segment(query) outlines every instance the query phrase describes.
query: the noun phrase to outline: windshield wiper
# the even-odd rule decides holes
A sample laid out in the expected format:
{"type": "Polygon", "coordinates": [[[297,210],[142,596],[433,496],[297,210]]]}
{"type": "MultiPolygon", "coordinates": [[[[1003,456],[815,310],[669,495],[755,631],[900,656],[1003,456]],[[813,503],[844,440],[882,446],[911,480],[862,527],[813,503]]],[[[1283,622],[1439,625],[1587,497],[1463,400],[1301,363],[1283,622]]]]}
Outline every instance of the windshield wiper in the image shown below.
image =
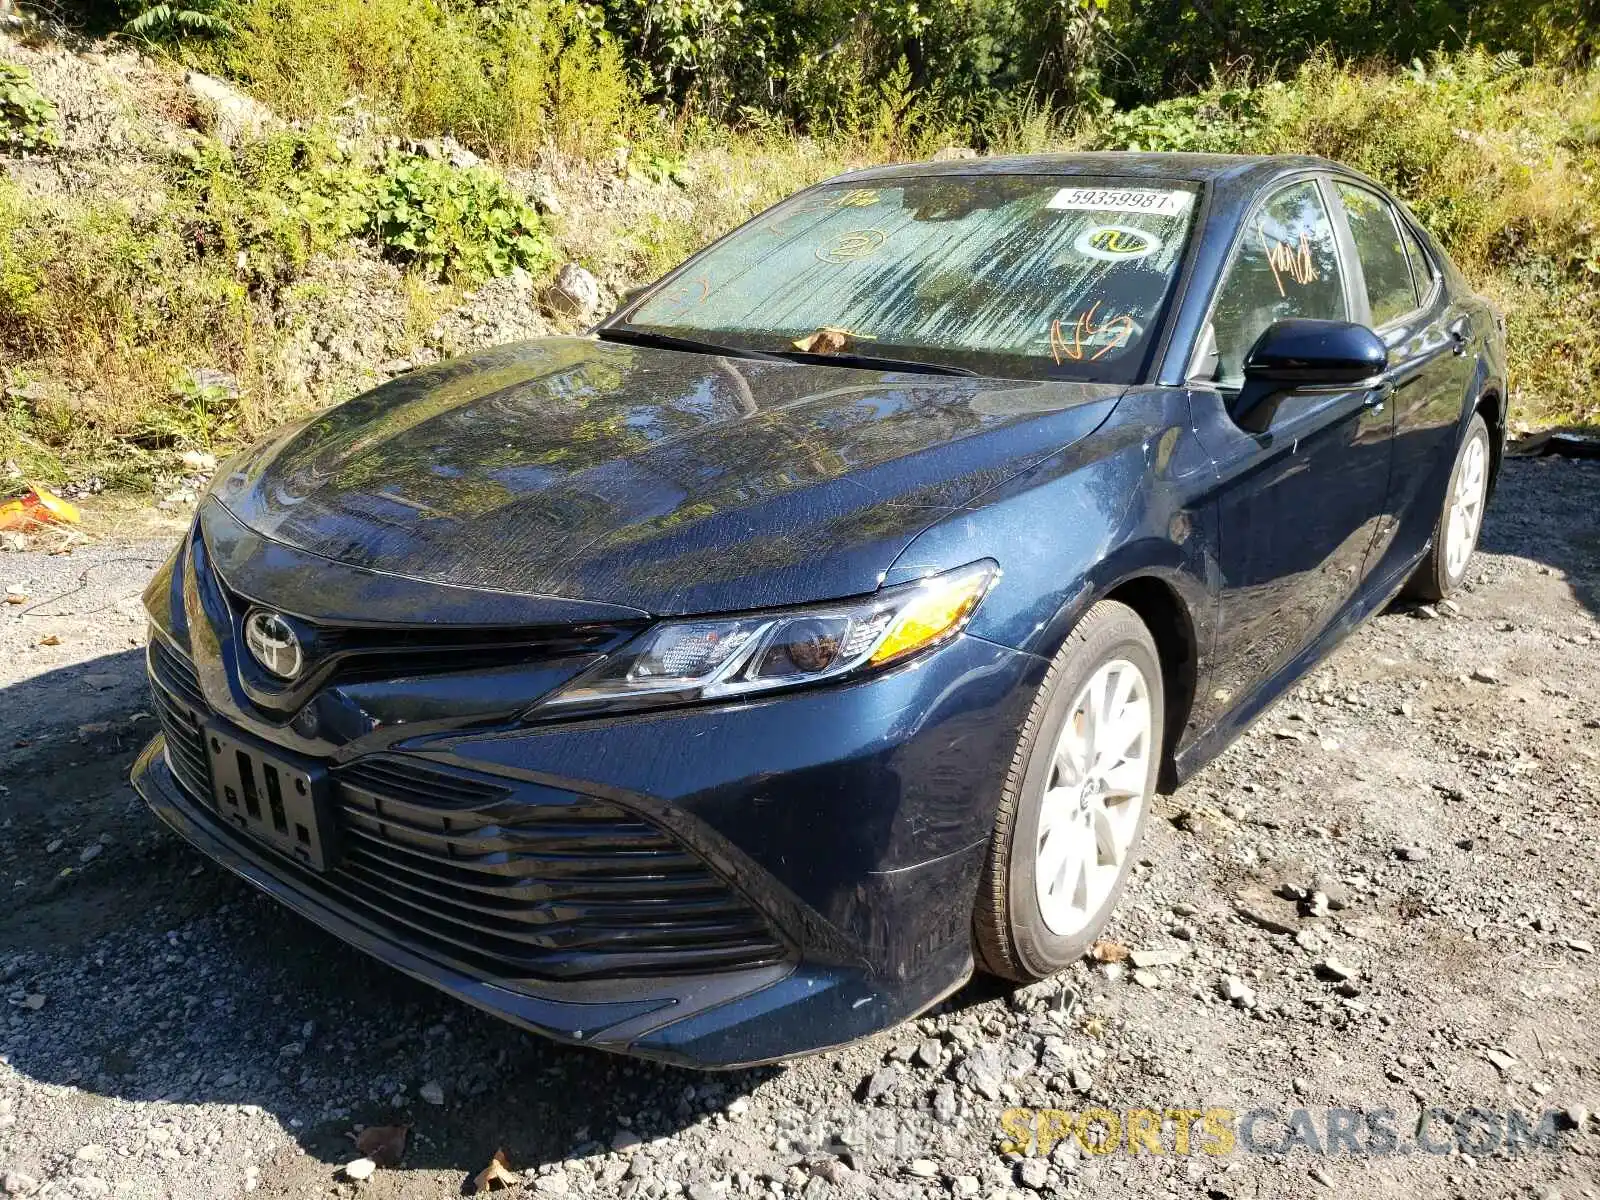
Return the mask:
{"type": "Polygon", "coordinates": [[[952,365],[843,352],[813,352],[794,350],[780,350],[764,356],[813,364],[952,376],[978,376],[978,372],[967,368],[952,365]]]}
{"type": "Polygon", "coordinates": [[[673,335],[621,327],[606,327],[595,331],[599,339],[621,343],[646,346],[656,348],[755,360],[778,361],[778,356],[769,353],[673,335]]]}
{"type": "Polygon", "coordinates": [[[620,343],[762,361],[789,361],[813,364],[952,376],[976,376],[979,372],[958,366],[843,352],[811,352],[796,350],[765,351],[732,346],[664,333],[614,326],[596,330],[597,338],[620,343]]]}

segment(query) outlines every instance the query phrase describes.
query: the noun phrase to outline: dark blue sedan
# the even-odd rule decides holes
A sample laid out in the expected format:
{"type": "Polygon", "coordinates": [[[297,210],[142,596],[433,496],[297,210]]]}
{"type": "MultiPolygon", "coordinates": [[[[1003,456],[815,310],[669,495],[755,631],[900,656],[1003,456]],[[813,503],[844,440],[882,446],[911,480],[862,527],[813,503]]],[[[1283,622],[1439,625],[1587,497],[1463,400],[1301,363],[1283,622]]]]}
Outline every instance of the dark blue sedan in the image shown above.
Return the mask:
{"type": "Polygon", "coordinates": [[[858,172],[799,193],[689,260],[585,336],[498,348],[404,376],[257,445],[221,472],[190,534],[148,590],[150,673],[163,730],[137,763],[135,785],[164,821],[202,851],[342,939],[516,1024],[571,1042],[706,1067],[768,1061],[850,1041],[917,1014],[981,970],[1022,982],[1051,974],[1086,952],[1124,888],[1156,790],[1176,788],[1367,616],[1402,591],[1436,600],[1462,584],[1504,446],[1506,375],[1502,325],[1413,216],[1370,180],[1321,159],[1109,154],[913,165],[858,172]]]}

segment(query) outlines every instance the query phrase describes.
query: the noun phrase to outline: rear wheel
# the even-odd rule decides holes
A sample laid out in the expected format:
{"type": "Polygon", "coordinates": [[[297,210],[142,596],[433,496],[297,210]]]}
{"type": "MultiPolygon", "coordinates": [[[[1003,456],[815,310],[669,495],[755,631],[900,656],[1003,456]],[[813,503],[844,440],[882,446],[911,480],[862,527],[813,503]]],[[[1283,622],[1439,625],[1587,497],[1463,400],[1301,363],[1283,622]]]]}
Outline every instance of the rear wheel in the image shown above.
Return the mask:
{"type": "Polygon", "coordinates": [[[1406,594],[1416,600],[1434,601],[1446,598],[1460,586],[1481,530],[1490,476],[1491,454],[1488,428],[1481,414],[1474,413],[1454,463],[1442,509],[1437,520],[1430,550],[1407,585],[1406,594]]]}
{"type": "Polygon", "coordinates": [[[974,917],[975,944],[980,965],[991,973],[1022,982],[1048,976],[1080,957],[1103,929],[1128,878],[1152,802],[1163,743],[1164,700],[1159,659],[1149,632],[1132,608],[1104,600],[1089,609],[1054,660],[1024,726],[1003,793],[974,917]]]}

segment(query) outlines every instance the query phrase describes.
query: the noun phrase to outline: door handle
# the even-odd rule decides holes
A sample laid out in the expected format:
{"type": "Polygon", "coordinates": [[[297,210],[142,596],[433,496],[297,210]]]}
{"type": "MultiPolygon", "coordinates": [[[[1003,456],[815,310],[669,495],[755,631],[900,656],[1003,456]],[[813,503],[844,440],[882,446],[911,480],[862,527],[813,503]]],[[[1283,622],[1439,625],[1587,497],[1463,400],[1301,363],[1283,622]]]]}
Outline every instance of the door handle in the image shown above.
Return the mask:
{"type": "Polygon", "coordinates": [[[1369,390],[1363,398],[1362,407],[1376,413],[1382,412],[1388,399],[1393,393],[1395,389],[1393,382],[1385,379],[1369,390]]]}

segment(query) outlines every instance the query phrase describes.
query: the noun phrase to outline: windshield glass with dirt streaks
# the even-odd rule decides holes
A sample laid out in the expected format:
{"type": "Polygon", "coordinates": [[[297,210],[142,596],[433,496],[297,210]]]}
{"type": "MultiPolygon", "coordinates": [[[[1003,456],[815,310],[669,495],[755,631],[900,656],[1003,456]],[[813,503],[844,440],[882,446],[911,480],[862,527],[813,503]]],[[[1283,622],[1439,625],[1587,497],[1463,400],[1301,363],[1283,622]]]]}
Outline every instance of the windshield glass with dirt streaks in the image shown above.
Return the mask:
{"type": "Polygon", "coordinates": [[[626,327],[751,350],[842,354],[950,365],[1010,377],[1132,381],[1139,370],[1167,303],[1196,208],[1196,185],[1178,181],[1018,175],[925,177],[885,185],[814,188],[773,209],[700,255],[626,316],[626,327]]]}

